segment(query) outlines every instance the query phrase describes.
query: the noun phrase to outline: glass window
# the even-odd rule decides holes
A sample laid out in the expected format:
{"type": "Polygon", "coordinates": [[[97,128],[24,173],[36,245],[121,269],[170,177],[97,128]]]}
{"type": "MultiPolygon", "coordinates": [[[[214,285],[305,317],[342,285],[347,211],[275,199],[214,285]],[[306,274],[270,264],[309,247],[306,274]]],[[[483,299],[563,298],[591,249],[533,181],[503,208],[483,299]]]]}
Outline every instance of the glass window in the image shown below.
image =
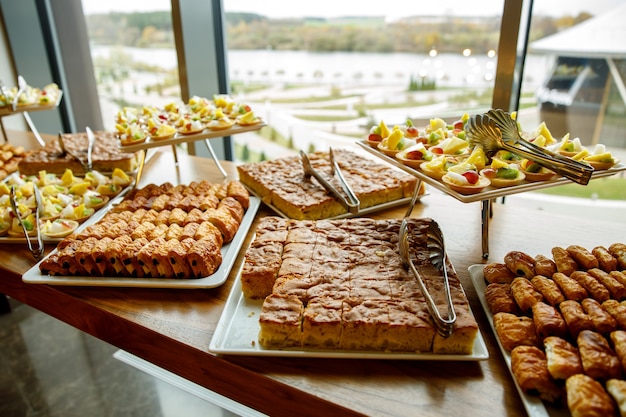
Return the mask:
{"type": "Polygon", "coordinates": [[[387,125],[404,124],[408,118],[417,126],[425,126],[432,117],[440,117],[450,122],[459,119],[465,112],[476,113],[488,110],[491,106],[497,61],[496,54],[504,1],[487,1],[476,7],[474,3],[448,0],[431,3],[391,0],[386,2],[356,1],[335,2],[328,0],[306,3],[297,2],[224,0],[226,41],[231,91],[238,99],[250,102],[269,123],[259,134],[234,135],[235,155],[239,160],[252,161],[295,153],[300,149],[307,151],[326,149],[330,146],[355,147],[355,139],[366,137],[370,127],[383,120],[387,125]]]}

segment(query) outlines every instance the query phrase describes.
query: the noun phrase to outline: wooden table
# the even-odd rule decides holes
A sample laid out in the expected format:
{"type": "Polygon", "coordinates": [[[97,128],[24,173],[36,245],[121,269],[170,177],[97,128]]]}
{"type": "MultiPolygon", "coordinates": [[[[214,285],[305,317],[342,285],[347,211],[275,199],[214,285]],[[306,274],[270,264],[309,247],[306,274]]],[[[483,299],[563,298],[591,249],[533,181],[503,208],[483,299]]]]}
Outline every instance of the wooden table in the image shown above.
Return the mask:
{"type": "MultiPolygon", "coordinates": [[[[445,236],[448,253],[461,279],[489,350],[490,360],[475,362],[439,362],[384,360],[241,357],[221,357],[208,353],[208,346],[235,278],[234,272],[224,285],[216,289],[188,290],[54,286],[22,283],[21,277],[35,262],[26,248],[18,244],[0,244],[0,292],[42,311],[94,336],[209,389],[273,416],[369,415],[384,416],[521,416],[525,412],[468,276],[467,267],[473,264],[501,260],[510,249],[522,250],[532,255],[541,254],[550,255],[551,247],[579,244],[589,248],[625,240],[624,228],[598,219],[580,219],[521,209],[510,205],[495,204],[490,230],[490,259],[482,260],[481,241],[480,203],[464,204],[431,189],[430,194],[414,209],[413,217],[433,217],[441,226],[445,236]]],[[[194,179],[222,180],[211,160],[179,155],[181,181],[186,183],[194,179]]],[[[148,163],[140,186],[150,183],[176,182],[171,154],[158,152],[148,163]]],[[[404,214],[405,206],[375,214],[377,218],[397,218],[404,214]]],[[[234,179],[237,173],[234,164],[226,162],[224,166],[234,179]]],[[[258,216],[271,213],[262,208],[258,216]]],[[[241,255],[233,270],[238,269],[241,255]]]]}

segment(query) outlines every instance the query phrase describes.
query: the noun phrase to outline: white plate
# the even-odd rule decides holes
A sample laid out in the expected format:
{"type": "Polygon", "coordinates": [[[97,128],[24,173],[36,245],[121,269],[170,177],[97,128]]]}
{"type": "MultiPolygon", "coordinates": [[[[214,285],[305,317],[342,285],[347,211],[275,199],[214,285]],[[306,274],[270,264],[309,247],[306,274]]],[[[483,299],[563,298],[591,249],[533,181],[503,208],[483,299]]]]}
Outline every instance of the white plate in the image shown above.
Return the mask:
{"type": "Polygon", "coordinates": [[[428,353],[367,351],[329,350],[296,348],[292,349],[268,349],[261,347],[258,342],[259,320],[263,300],[255,300],[247,299],[243,295],[238,273],[235,281],[209,346],[209,351],[218,354],[257,356],[267,356],[321,358],[338,358],[406,360],[461,361],[476,361],[488,359],[489,355],[480,331],[477,332],[472,355],[448,355],[428,353]]]}
{"type": "Polygon", "coordinates": [[[566,406],[559,408],[546,404],[537,396],[529,395],[523,392],[512,373],[510,352],[504,349],[497,336],[493,322],[493,316],[490,311],[484,293],[486,284],[483,273],[484,264],[477,264],[469,267],[468,270],[473,284],[480,301],[508,368],[529,417],[544,417],[571,416],[566,406]]]}
{"type": "Polygon", "coordinates": [[[213,288],[222,285],[228,277],[254,219],[261,202],[257,197],[251,197],[249,206],[233,240],[222,247],[222,263],[215,273],[207,277],[190,279],[142,278],[120,277],[98,277],[76,276],[57,276],[42,274],[39,268],[39,262],[23,275],[23,281],[27,283],[61,285],[84,286],[134,287],[159,288],[178,288],[182,289],[203,288],[213,288]]]}

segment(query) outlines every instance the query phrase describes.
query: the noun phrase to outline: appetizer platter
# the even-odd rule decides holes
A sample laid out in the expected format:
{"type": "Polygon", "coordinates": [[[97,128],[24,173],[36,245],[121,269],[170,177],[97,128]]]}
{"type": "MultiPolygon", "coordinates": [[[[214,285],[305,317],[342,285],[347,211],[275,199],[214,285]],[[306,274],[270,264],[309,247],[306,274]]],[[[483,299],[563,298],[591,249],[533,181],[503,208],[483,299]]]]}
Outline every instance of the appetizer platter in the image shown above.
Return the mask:
{"type": "Polygon", "coordinates": [[[403,126],[396,125],[390,130],[382,121],[371,129],[368,138],[357,142],[365,150],[387,162],[415,176],[428,184],[465,203],[489,200],[503,196],[555,186],[573,181],[585,184],[591,179],[607,177],[626,170],[626,165],[615,159],[601,143],[590,149],[582,146],[579,138],[570,139],[569,133],[560,139],[554,138],[544,122],[532,132],[523,132],[515,122],[515,114],[509,114],[499,110],[492,110],[484,115],[470,116],[466,114],[451,125],[439,118],[433,118],[425,129],[418,129],[409,121],[403,126]]]}
{"type": "Polygon", "coordinates": [[[9,88],[3,85],[0,86],[0,117],[27,112],[49,110],[58,106],[63,96],[63,91],[59,89],[58,85],[54,83],[49,84],[41,88],[33,87],[22,81],[22,85],[9,88]]]}
{"type": "Polygon", "coordinates": [[[25,228],[29,231],[29,236],[36,236],[35,225],[36,227],[35,211],[39,210],[39,232],[44,242],[58,242],[63,238],[91,223],[95,215],[104,211],[114,198],[123,196],[131,189],[134,179],[117,168],[110,176],[94,171],[90,172],[83,176],[74,175],[72,169],[67,169],[62,176],[42,171],[37,176],[29,176],[13,173],[0,183],[0,243],[25,243],[27,238],[13,210],[12,205],[18,210],[25,228]]]}
{"type": "Polygon", "coordinates": [[[247,355],[471,361],[486,359],[488,354],[463,289],[453,268],[445,259],[445,249],[434,242],[442,242],[430,234],[436,224],[432,219],[376,220],[363,218],[335,220],[299,221],[270,216],[262,219],[257,227],[254,240],[247,249],[239,277],[232,290],[210,346],[213,353],[247,355]],[[403,268],[402,256],[419,260],[415,275],[403,268]],[[410,253],[402,253],[397,243],[398,239],[411,243],[410,253]],[[440,326],[439,309],[449,326],[440,326]]]}
{"type": "Polygon", "coordinates": [[[260,200],[250,196],[244,188],[235,181],[211,184],[206,180],[185,185],[151,184],[141,189],[134,189],[125,196],[116,199],[98,219],[79,231],[63,239],[53,251],[24,274],[23,281],[28,283],[62,285],[160,288],[212,288],[222,285],[228,277],[260,205],[260,200]]]}
{"type": "Polygon", "coordinates": [[[626,344],[626,306],[622,304],[626,294],[626,244],[614,243],[609,246],[597,246],[591,250],[577,245],[552,248],[552,256],[538,255],[534,257],[519,251],[510,251],[501,262],[473,265],[469,269],[470,277],[527,412],[532,417],[567,416],[595,408],[599,415],[609,416],[624,412],[622,399],[626,388],[624,363],[626,344]]]}
{"type": "Polygon", "coordinates": [[[130,152],[152,148],[227,136],[261,129],[267,124],[253,112],[248,104],[236,102],[229,95],[214,95],[212,99],[196,96],[192,97],[187,103],[170,103],[161,108],[146,106],[140,108],[128,107],[124,108],[118,112],[115,118],[116,126],[116,133],[121,150],[130,152]]]}

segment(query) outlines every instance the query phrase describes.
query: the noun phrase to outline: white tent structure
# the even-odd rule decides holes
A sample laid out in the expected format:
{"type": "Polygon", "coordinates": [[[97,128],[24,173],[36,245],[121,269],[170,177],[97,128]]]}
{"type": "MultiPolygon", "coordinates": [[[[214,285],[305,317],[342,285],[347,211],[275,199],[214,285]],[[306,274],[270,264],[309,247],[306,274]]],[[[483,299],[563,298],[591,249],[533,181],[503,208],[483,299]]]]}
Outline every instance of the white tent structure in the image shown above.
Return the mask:
{"type": "Polygon", "coordinates": [[[603,14],[596,16],[570,28],[530,43],[529,51],[536,53],[550,54],[559,56],[602,59],[606,60],[609,70],[624,104],[626,105],[626,89],[624,78],[620,73],[614,60],[626,59],[626,14],[626,1],[617,7],[603,14]]]}

